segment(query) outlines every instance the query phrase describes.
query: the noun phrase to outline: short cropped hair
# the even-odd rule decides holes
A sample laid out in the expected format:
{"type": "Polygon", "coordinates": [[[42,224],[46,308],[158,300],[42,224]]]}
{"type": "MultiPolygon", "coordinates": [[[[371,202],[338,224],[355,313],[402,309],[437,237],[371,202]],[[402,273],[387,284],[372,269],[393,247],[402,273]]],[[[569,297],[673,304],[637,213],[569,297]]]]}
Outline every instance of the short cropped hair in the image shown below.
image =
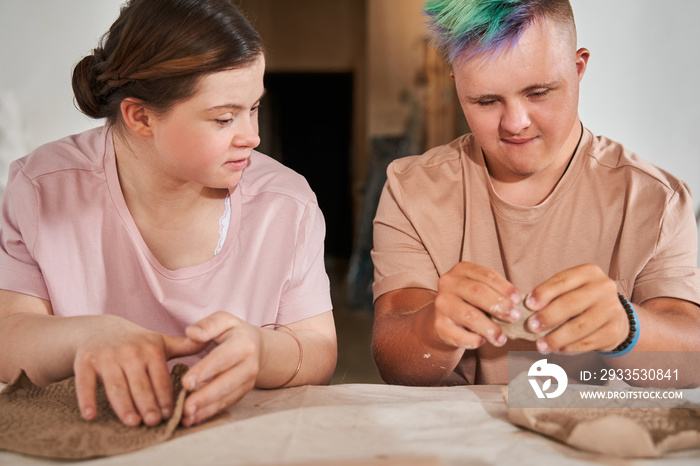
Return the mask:
{"type": "Polygon", "coordinates": [[[576,32],[573,13],[569,0],[435,0],[426,2],[423,12],[428,18],[427,23],[433,43],[448,64],[453,64],[456,60],[465,61],[483,54],[492,55],[514,47],[526,28],[535,21],[546,18],[568,26],[574,46],[576,42],[576,32]]]}

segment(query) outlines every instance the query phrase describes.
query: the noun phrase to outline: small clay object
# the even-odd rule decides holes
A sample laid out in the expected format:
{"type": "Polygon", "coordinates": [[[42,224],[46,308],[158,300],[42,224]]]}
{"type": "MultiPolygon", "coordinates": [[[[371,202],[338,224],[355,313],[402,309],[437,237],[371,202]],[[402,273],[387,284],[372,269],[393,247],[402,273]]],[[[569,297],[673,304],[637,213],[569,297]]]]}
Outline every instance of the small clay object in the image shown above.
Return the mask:
{"type": "Polygon", "coordinates": [[[518,306],[522,316],[515,322],[506,322],[494,316],[489,314],[492,320],[498,324],[508,339],[523,339],[531,341],[535,341],[542,337],[556,328],[552,328],[548,330],[540,332],[532,332],[527,325],[527,319],[536,312],[531,310],[525,305],[525,301],[529,295],[528,293],[518,306]]]}

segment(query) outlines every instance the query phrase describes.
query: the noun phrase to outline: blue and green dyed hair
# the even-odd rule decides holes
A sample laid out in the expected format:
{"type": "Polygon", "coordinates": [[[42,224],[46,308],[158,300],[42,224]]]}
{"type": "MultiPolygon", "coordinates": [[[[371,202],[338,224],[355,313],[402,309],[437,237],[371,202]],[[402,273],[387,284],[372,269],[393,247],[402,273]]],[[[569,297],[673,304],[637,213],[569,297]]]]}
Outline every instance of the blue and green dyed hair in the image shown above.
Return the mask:
{"type": "Polygon", "coordinates": [[[433,0],[425,3],[424,13],[428,16],[427,24],[432,33],[433,43],[448,63],[453,64],[457,60],[467,60],[482,54],[492,55],[511,48],[516,45],[523,32],[532,22],[546,17],[570,25],[575,46],[575,26],[572,9],[569,0],[433,0]]]}

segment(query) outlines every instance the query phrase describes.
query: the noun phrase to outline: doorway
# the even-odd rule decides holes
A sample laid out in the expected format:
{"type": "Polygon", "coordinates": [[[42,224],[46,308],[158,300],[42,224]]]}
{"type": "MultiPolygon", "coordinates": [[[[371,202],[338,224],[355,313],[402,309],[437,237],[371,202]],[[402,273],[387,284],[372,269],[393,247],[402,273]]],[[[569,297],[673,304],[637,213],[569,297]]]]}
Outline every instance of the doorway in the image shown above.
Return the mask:
{"type": "Polygon", "coordinates": [[[327,257],[348,258],[352,248],[352,211],[350,172],[352,148],[353,96],[353,73],[296,73],[270,72],[265,75],[266,94],[263,99],[260,111],[260,151],[274,158],[305,177],[317,197],[326,222],[326,236],[325,249],[327,257]]]}

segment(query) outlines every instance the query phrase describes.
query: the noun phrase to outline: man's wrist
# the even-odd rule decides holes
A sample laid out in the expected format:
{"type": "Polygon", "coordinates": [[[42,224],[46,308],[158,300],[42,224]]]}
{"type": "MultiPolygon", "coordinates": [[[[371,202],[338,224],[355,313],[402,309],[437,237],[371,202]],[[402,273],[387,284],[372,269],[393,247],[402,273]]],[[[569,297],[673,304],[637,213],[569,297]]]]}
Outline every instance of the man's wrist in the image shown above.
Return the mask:
{"type": "Polygon", "coordinates": [[[629,325],[629,332],[625,339],[617,347],[610,351],[606,352],[598,352],[606,356],[618,357],[627,354],[633,350],[639,340],[640,332],[639,318],[633,305],[624,297],[618,293],[618,297],[624,309],[628,319],[629,325]]]}

